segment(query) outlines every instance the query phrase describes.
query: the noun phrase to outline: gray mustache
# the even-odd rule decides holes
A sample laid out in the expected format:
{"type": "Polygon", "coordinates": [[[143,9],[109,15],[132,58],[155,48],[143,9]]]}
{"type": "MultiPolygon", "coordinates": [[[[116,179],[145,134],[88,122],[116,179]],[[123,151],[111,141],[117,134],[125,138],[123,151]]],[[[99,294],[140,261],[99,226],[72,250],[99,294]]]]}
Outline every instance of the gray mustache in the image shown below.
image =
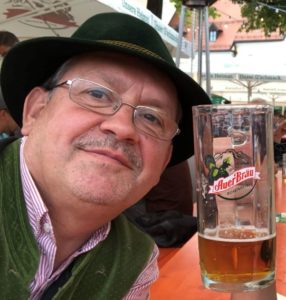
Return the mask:
{"type": "Polygon", "coordinates": [[[137,170],[141,170],[142,168],[142,160],[140,156],[136,153],[135,154],[135,150],[133,146],[125,142],[119,141],[112,135],[107,135],[104,137],[97,137],[92,134],[85,134],[81,136],[75,141],[75,146],[84,149],[90,147],[97,149],[109,148],[115,150],[119,150],[126,155],[127,160],[128,160],[131,165],[131,166],[137,170]]]}

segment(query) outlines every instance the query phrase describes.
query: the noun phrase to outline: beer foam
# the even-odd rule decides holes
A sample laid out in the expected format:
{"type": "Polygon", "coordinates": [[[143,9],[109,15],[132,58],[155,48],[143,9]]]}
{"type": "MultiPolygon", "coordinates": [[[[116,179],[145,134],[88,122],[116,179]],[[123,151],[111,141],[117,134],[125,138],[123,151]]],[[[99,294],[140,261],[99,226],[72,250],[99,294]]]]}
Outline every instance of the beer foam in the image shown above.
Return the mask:
{"type": "Polygon", "coordinates": [[[206,239],[228,242],[239,242],[260,241],[275,237],[276,233],[270,234],[267,228],[256,228],[253,226],[245,226],[243,227],[226,227],[206,228],[203,234],[199,233],[200,236],[206,239]]]}

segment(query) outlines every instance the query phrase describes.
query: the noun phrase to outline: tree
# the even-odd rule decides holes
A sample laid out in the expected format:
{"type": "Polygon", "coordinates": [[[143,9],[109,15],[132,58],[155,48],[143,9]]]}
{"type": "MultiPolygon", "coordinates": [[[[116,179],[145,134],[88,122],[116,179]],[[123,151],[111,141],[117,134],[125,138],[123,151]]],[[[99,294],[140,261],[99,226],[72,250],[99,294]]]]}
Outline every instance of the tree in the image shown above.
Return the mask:
{"type": "Polygon", "coordinates": [[[284,34],[286,31],[286,4],[285,0],[232,0],[233,3],[237,3],[241,5],[241,15],[246,18],[241,30],[250,31],[256,29],[263,29],[266,36],[268,36],[273,32],[278,30],[280,34],[284,34]]]}

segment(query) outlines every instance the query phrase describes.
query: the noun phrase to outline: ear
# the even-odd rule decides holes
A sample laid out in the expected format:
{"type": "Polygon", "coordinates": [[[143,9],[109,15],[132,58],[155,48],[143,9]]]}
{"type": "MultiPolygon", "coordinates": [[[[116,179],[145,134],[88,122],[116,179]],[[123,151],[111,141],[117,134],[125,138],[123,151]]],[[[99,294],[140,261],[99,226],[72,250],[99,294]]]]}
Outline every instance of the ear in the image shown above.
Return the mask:
{"type": "Polygon", "coordinates": [[[23,125],[21,130],[23,135],[29,135],[35,121],[45,107],[48,101],[48,98],[47,91],[40,87],[34,87],[27,96],[25,100],[23,112],[23,125]]]}

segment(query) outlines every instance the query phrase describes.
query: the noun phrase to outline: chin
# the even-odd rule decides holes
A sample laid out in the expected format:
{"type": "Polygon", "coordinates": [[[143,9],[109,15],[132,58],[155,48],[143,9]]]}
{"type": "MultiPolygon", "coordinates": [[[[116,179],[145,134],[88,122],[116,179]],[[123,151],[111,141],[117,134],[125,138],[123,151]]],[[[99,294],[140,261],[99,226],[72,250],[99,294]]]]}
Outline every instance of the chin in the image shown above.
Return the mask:
{"type": "Polygon", "coordinates": [[[108,205],[123,202],[129,197],[133,188],[134,184],[134,180],[130,180],[123,176],[116,175],[112,179],[112,176],[107,177],[103,176],[93,176],[88,178],[87,176],[83,177],[83,175],[80,180],[72,181],[70,182],[69,187],[72,191],[72,194],[77,198],[85,202],[103,205],[108,205]]]}

